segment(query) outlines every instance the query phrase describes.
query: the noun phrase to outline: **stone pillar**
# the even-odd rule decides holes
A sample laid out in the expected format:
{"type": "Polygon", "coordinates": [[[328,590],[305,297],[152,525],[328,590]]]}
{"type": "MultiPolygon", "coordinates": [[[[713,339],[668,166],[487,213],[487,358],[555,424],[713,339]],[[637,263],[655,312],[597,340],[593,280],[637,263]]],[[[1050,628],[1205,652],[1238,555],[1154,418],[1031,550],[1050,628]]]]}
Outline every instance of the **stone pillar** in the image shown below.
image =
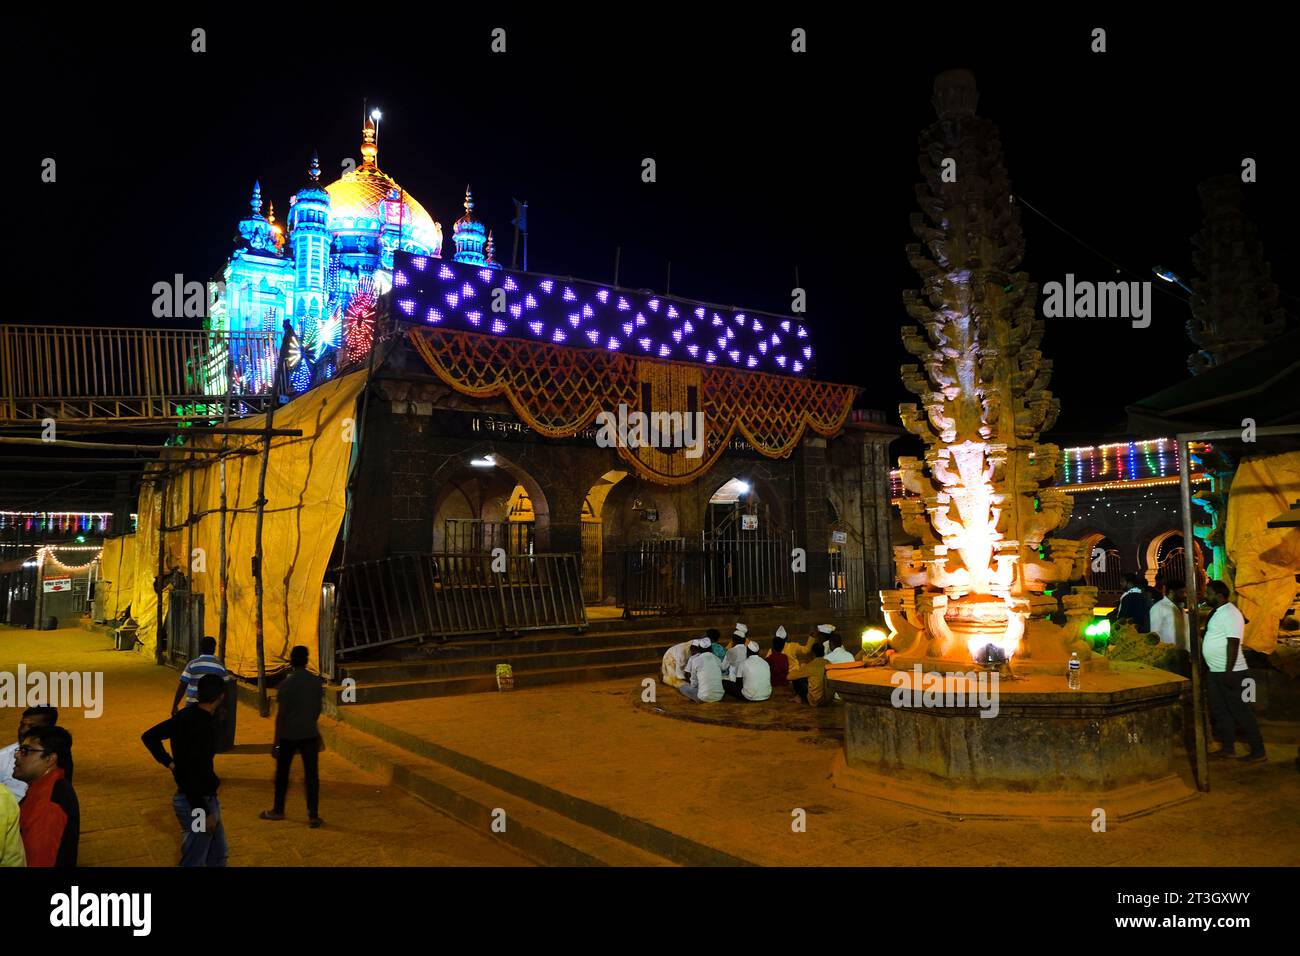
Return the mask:
{"type": "Polygon", "coordinates": [[[804,548],[807,556],[806,574],[795,574],[795,599],[804,609],[820,611],[829,610],[829,586],[830,562],[828,552],[829,539],[826,510],[826,488],[827,478],[826,439],[819,437],[806,437],[793,457],[793,499],[790,504],[795,547],[804,548]]]}

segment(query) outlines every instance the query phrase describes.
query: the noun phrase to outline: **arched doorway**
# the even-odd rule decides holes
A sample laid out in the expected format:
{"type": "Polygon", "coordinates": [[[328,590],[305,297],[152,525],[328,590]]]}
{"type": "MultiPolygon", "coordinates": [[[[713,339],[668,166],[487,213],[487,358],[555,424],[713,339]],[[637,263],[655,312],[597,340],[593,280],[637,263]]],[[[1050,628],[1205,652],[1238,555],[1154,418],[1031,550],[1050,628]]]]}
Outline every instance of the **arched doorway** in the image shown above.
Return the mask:
{"type": "Polygon", "coordinates": [[[469,463],[458,468],[443,482],[436,493],[432,535],[433,551],[447,553],[488,553],[501,547],[509,554],[532,554],[543,549],[541,539],[546,534],[548,511],[544,496],[532,477],[498,455],[486,455],[470,459],[469,463]]]}
{"type": "Polygon", "coordinates": [[[1094,533],[1084,537],[1086,559],[1084,576],[1087,584],[1098,589],[1098,603],[1104,605],[1115,603],[1125,590],[1124,581],[1125,568],[1122,553],[1112,540],[1099,533],[1094,533]]]}
{"type": "Polygon", "coordinates": [[[622,565],[629,550],[643,551],[680,550],[685,542],[679,535],[678,514],[671,495],[663,488],[649,484],[622,470],[611,470],[600,477],[584,496],[582,516],[582,554],[584,599],[590,604],[617,604],[622,565]]]}
{"type": "MultiPolygon", "coordinates": [[[[1186,583],[1186,552],[1184,539],[1180,531],[1170,530],[1153,537],[1146,549],[1146,564],[1149,583],[1169,589],[1183,587],[1186,583]]],[[[1205,571],[1207,556],[1205,545],[1197,539],[1194,553],[1199,593],[1203,592],[1207,579],[1205,571]]]]}
{"type": "Polygon", "coordinates": [[[733,476],[715,488],[706,505],[703,541],[706,604],[715,608],[785,603],[794,599],[794,583],[791,556],[793,543],[778,496],[766,482],[748,476],[733,476]]]}

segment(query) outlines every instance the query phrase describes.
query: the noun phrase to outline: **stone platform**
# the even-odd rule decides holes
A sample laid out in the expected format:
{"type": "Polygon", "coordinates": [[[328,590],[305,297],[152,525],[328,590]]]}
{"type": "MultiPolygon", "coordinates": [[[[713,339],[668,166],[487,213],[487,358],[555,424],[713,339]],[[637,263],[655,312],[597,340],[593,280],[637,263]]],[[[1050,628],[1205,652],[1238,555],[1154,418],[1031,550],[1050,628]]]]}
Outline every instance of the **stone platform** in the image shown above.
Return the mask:
{"type": "Polygon", "coordinates": [[[845,701],[845,748],[835,759],[832,772],[835,786],[930,812],[969,818],[1085,821],[1101,808],[1110,822],[1137,817],[1196,797],[1196,792],[1179,774],[1175,756],[1174,718],[1186,679],[1159,670],[1093,671],[1083,674],[1081,690],[1068,691],[1064,677],[1037,675],[998,681],[995,716],[985,717],[972,699],[964,706],[937,706],[898,687],[904,673],[885,669],[856,669],[833,676],[832,685],[845,701]]]}
{"type": "Polygon", "coordinates": [[[656,700],[644,701],[644,689],[639,687],[630,693],[634,708],[643,712],[673,719],[753,730],[773,730],[812,733],[829,738],[843,738],[844,714],[842,706],[811,707],[803,703],[789,686],[775,687],[771,698],[767,701],[742,703],[728,696],[715,703],[699,704],[692,702],[674,688],[660,682],[656,686],[656,700]]]}

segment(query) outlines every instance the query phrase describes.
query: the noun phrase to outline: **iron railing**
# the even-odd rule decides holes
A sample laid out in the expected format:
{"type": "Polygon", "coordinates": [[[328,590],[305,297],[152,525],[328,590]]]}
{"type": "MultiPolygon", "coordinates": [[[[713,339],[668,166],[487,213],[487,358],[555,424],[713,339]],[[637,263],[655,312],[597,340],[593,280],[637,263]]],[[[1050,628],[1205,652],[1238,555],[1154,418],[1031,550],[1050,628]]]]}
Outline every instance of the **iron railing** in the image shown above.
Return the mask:
{"type": "Polygon", "coordinates": [[[495,559],[503,570],[494,570],[493,554],[437,553],[396,555],[331,571],[336,590],[338,628],[333,637],[334,656],[343,657],[365,648],[402,642],[484,634],[503,634],[551,628],[586,628],[587,620],[582,599],[578,557],[572,554],[509,555],[495,559]]]}
{"type": "Polygon", "coordinates": [[[752,532],[737,531],[733,534],[700,539],[689,546],[683,538],[643,542],[621,552],[620,599],[626,616],[674,615],[699,613],[716,609],[791,603],[795,599],[794,574],[791,563],[792,536],[783,534],[761,537],[752,532]]]}
{"type": "Polygon", "coordinates": [[[858,614],[865,613],[866,605],[863,558],[846,556],[841,551],[829,552],[830,567],[828,585],[828,602],[831,610],[849,614],[858,614]]]}
{"type": "Polygon", "coordinates": [[[487,521],[480,519],[449,518],[444,520],[443,546],[440,551],[452,553],[489,553],[496,548],[501,547],[509,554],[531,554],[534,549],[535,522],[531,521],[487,521]]]}
{"type": "Polygon", "coordinates": [[[266,401],[278,352],[274,332],[225,332],[178,330],[0,325],[0,422],[39,422],[48,417],[58,420],[152,420],[172,418],[205,418],[217,414],[229,391],[237,412],[259,410],[266,401]],[[234,368],[233,388],[227,379],[227,368],[234,368]]]}

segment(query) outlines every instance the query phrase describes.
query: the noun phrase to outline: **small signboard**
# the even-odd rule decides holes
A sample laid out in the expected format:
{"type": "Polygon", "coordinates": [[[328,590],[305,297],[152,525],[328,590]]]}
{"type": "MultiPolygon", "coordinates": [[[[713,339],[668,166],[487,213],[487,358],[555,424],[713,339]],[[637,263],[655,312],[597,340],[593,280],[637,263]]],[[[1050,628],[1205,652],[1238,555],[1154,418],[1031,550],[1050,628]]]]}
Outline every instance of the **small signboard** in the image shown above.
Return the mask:
{"type": "Polygon", "coordinates": [[[843,531],[832,531],[832,542],[836,544],[847,544],[847,533],[843,531]]]}
{"type": "Polygon", "coordinates": [[[45,593],[68,592],[72,591],[72,580],[70,576],[56,577],[46,578],[43,583],[43,589],[45,593]]]}
{"type": "Polygon", "coordinates": [[[753,514],[746,514],[741,516],[742,524],[742,530],[747,531],[754,531],[758,529],[758,516],[753,514]]]}

